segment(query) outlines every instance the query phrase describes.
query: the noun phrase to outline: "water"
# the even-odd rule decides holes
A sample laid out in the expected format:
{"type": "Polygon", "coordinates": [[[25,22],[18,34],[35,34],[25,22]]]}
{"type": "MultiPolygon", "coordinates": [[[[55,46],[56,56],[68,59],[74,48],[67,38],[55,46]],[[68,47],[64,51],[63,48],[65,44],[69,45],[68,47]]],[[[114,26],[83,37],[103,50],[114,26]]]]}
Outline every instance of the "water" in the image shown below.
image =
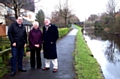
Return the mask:
{"type": "Polygon", "coordinates": [[[89,47],[93,55],[96,59],[100,65],[104,76],[105,78],[106,79],[120,79],[120,37],[115,35],[108,34],[101,32],[97,32],[99,33],[95,34],[95,31],[90,31],[90,33],[85,33],[87,34],[83,35],[85,39],[86,40],[89,47]]]}

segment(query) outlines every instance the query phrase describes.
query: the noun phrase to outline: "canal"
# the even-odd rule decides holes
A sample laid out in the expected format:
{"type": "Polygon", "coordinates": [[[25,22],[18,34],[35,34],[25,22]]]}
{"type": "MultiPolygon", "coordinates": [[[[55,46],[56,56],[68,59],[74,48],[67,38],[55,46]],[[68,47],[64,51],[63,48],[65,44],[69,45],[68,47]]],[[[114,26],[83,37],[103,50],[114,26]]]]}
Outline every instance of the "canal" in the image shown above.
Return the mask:
{"type": "Polygon", "coordinates": [[[93,55],[96,59],[99,64],[100,64],[101,68],[102,71],[105,78],[106,79],[120,79],[120,36],[118,35],[107,33],[101,30],[87,29],[85,29],[83,33],[83,37],[85,38],[86,42],[88,45],[93,55]]]}

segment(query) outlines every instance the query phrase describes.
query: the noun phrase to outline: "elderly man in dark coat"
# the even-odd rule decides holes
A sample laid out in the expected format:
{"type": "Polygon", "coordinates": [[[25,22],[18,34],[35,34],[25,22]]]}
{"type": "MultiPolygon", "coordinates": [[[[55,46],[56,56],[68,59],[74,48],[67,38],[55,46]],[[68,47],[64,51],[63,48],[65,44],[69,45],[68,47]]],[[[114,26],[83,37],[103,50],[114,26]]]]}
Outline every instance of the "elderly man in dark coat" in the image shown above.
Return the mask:
{"type": "Polygon", "coordinates": [[[50,61],[52,61],[53,67],[53,72],[57,72],[58,68],[57,53],[56,46],[56,42],[58,38],[58,30],[56,26],[52,24],[51,24],[49,19],[45,19],[44,21],[45,25],[43,28],[43,50],[45,61],[45,67],[41,70],[46,70],[50,69],[50,61]]]}

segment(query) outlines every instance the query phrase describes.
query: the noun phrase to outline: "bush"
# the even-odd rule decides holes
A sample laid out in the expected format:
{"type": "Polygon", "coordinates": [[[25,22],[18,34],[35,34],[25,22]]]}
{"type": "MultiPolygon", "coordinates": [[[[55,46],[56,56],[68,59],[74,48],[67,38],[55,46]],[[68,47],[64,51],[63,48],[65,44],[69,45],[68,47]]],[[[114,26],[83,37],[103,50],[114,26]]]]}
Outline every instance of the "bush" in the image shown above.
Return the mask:
{"type": "Polygon", "coordinates": [[[59,38],[63,37],[65,35],[69,32],[69,28],[60,28],[58,29],[59,31],[59,38]]]}
{"type": "Polygon", "coordinates": [[[0,37],[0,51],[1,51],[10,47],[10,42],[8,38],[4,38],[0,37]]]}

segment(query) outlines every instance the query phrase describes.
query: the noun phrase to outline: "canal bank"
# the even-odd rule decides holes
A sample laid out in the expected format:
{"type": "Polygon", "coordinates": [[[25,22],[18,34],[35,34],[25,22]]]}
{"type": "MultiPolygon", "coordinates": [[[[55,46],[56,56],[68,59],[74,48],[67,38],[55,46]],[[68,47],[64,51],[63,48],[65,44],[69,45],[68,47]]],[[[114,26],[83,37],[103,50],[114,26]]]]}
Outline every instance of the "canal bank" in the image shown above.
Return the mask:
{"type": "Polygon", "coordinates": [[[78,29],[77,37],[76,38],[76,42],[74,55],[75,61],[75,67],[77,75],[77,79],[104,79],[104,76],[101,70],[101,68],[99,64],[92,54],[91,51],[88,46],[85,40],[81,31],[82,28],[77,26],[76,26],[78,29]]]}
{"type": "Polygon", "coordinates": [[[96,30],[97,31],[93,30],[93,32],[90,28],[90,32],[88,28],[85,32],[84,37],[87,42],[87,44],[92,52],[93,56],[95,57],[97,61],[100,65],[104,76],[105,78],[106,79],[120,79],[120,43],[119,39],[120,41],[120,36],[119,36],[112,34],[108,34],[102,31],[96,30]]]}

